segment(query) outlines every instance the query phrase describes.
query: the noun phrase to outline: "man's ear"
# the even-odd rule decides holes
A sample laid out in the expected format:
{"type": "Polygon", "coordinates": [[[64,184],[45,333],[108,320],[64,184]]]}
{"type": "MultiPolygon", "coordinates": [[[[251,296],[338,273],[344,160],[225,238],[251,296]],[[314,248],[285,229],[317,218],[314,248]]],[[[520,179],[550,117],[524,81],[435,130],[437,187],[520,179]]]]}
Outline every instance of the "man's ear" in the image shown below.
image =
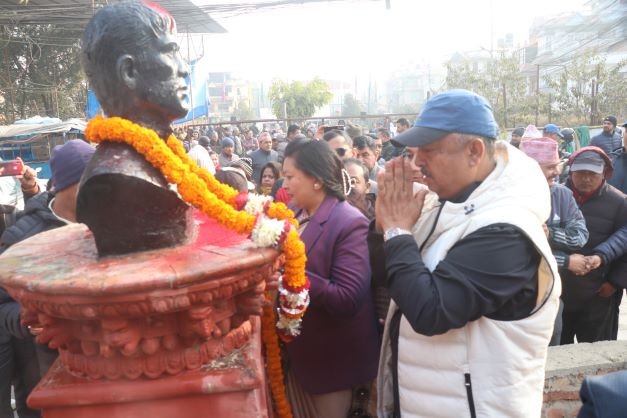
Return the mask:
{"type": "Polygon", "coordinates": [[[137,82],[136,77],[137,72],[136,70],[134,57],[128,54],[124,54],[117,59],[116,67],[117,73],[119,79],[125,86],[131,90],[135,90],[137,82]]]}
{"type": "Polygon", "coordinates": [[[486,150],[485,145],[482,139],[477,136],[469,141],[467,150],[469,158],[469,162],[471,166],[478,165],[481,160],[485,154],[486,150]]]}

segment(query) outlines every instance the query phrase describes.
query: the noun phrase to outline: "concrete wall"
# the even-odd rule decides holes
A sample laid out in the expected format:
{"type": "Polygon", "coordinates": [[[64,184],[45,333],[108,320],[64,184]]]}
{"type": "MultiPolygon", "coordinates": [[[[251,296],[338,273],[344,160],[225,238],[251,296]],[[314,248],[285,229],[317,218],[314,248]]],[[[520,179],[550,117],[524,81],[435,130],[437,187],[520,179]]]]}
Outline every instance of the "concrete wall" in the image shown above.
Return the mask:
{"type": "Polygon", "coordinates": [[[544,402],[542,417],[549,418],[565,418],[576,417],[581,404],[579,397],[579,390],[584,377],[591,375],[601,375],[620,370],[627,369],[627,341],[611,341],[613,342],[584,343],[554,347],[550,347],[547,362],[545,379],[544,402]]]}

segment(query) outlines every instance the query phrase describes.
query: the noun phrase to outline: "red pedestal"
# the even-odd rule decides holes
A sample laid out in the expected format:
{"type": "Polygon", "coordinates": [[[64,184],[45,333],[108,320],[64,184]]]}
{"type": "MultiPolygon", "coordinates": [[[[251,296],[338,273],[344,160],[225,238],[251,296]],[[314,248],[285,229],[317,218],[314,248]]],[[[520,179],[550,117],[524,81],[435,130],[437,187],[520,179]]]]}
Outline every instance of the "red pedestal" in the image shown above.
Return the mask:
{"type": "Polygon", "coordinates": [[[45,417],[167,418],[174,417],[269,417],[263,358],[261,348],[259,317],[250,315],[246,308],[263,296],[259,289],[263,281],[279,267],[278,252],[271,249],[257,248],[245,237],[234,233],[201,216],[197,216],[198,234],[188,244],[177,247],[98,259],[90,231],[83,225],[74,225],[49,231],[17,244],[4,253],[0,260],[0,283],[22,305],[24,318],[30,318],[31,324],[44,328],[38,340],[59,349],[59,359],[30,396],[29,405],[43,411],[45,417]]]}
{"type": "Polygon", "coordinates": [[[74,376],[67,372],[59,359],[33,392],[28,400],[30,407],[44,410],[44,418],[81,418],[88,417],[125,418],[162,418],[185,417],[204,418],[227,417],[231,418],[272,417],[268,407],[260,340],[260,321],[254,317],[252,339],[247,345],[216,361],[200,370],[183,372],[177,375],[158,379],[141,378],[136,380],[91,380],[74,376]]]}

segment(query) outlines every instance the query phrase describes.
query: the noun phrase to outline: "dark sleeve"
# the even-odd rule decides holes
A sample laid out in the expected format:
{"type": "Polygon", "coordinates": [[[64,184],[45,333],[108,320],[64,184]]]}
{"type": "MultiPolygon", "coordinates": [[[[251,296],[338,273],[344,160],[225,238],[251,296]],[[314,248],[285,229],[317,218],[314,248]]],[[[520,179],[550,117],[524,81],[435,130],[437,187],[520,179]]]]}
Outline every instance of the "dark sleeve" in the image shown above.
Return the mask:
{"type": "Polygon", "coordinates": [[[625,225],[616,231],[606,240],[595,247],[593,251],[602,258],[605,265],[624,255],[627,249],[627,225],[625,225]]]}
{"type": "MultiPolygon", "coordinates": [[[[607,261],[610,269],[606,279],[618,288],[627,288],[627,254],[625,253],[624,240],[622,243],[619,237],[615,242],[616,253],[615,254],[616,258],[612,261],[607,261]]],[[[618,232],[620,237],[620,231],[624,229],[627,224],[627,200],[623,196],[622,204],[615,217],[614,222],[615,233],[603,242],[599,244],[596,248],[613,240],[618,232]]]]}
{"type": "Polygon", "coordinates": [[[366,240],[368,225],[366,217],[361,216],[345,226],[338,236],[333,248],[329,248],[333,255],[329,277],[325,277],[307,270],[307,275],[310,280],[310,295],[312,304],[321,307],[331,314],[342,316],[351,316],[356,314],[367,296],[370,282],[370,270],[368,265],[366,240]]]}
{"type": "Polygon", "coordinates": [[[20,320],[20,306],[16,301],[12,299],[5,289],[0,288],[0,329],[2,329],[8,333],[18,338],[24,338],[30,334],[27,328],[21,325],[20,320]]]}
{"type": "Polygon", "coordinates": [[[619,371],[600,376],[589,376],[584,378],[580,391],[580,397],[582,402],[582,406],[576,418],[594,418],[615,417],[624,416],[624,412],[627,408],[627,397],[624,395],[627,390],[627,371],[619,371]]]}
{"type": "Polygon", "coordinates": [[[25,191],[22,187],[22,191],[24,202],[25,203],[31,198],[35,196],[41,192],[41,189],[38,182],[37,187],[34,192],[30,191],[25,191]]]}
{"type": "Polygon", "coordinates": [[[370,224],[367,238],[370,266],[372,273],[372,280],[371,287],[374,288],[384,286],[387,281],[387,274],[385,262],[385,257],[383,235],[375,230],[375,219],[370,224]]]}
{"type": "Polygon", "coordinates": [[[430,336],[444,333],[451,329],[463,327],[467,323],[483,316],[501,320],[514,320],[526,317],[535,306],[537,287],[537,272],[540,256],[530,240],[519,230],[511,225],[495,224],[478,230],[456,243],[432,273],[427,269],[422,260],[416,243],[412,236],[395,237],[384,244],[385,258],[389,280],[388,284],[391,296],[416,332],[430,336]]]}

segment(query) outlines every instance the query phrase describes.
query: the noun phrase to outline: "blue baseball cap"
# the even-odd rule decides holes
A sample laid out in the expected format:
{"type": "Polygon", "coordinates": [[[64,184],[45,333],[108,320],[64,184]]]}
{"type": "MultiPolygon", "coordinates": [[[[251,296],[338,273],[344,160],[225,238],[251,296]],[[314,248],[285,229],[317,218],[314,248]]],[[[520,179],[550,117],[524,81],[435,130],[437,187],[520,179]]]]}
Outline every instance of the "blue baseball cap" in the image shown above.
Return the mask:
{"type": "Polygon", "coordinates": [[[544,126],[543,131],[544,134],[557,134],[560,138],[564,138],[558,126],[554,124],[548,124],[544,126]]]}
{"type": "Polygon", "coordinates": [[[394,137],[395,141],[407,146],[413,147],[422,146],[432,143],[451,133],[473,134],[487,138],[496,139],[498,130],[491,106],[485,98],[470,91],[461,89],[454,89],[435,95],[426,102],[413,127],[394,137]]]}

